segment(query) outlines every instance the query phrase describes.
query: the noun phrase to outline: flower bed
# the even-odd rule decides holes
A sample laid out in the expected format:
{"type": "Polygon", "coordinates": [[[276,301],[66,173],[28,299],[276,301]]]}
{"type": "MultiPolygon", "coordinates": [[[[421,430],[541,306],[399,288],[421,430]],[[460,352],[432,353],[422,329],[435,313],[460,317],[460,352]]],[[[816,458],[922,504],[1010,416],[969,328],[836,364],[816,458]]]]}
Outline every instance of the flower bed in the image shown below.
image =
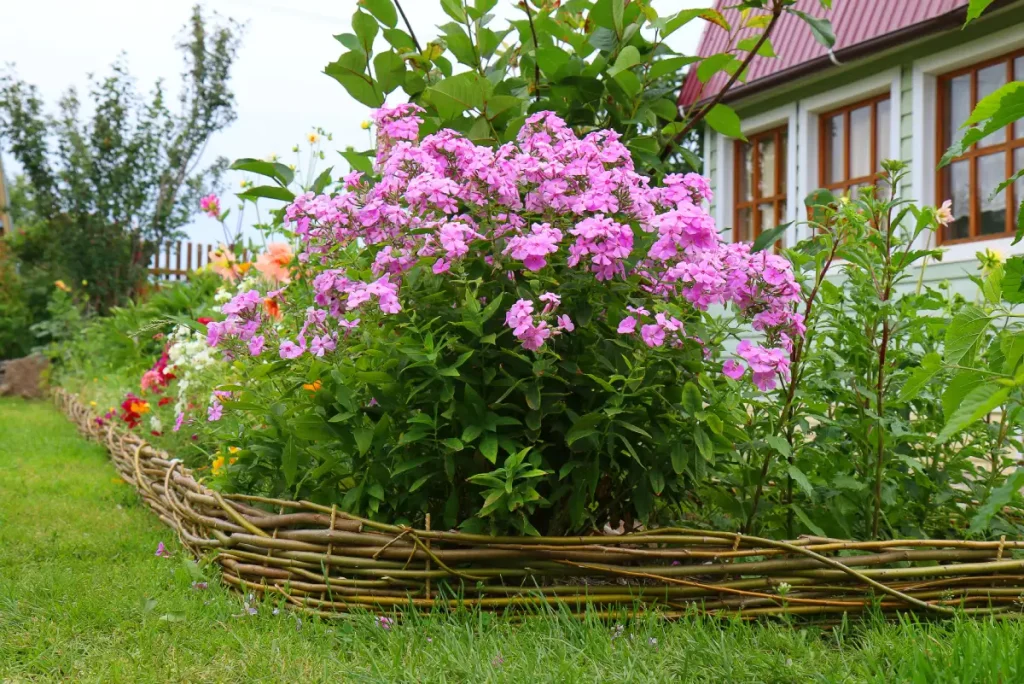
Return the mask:
{"type": "Polygon", "coordinates": [[[568,537],[491,536],[431,530],[428,519],[422,529],[378,523],[313,503],[219,493],[204,486],[177,460],[147,444],[142,438],[109,422],[102,428],[95,415],[72,394],[57,389],[56,403],[84,434],[106,446],[121,477],[134,486],[145,501],[196,555],[214,553],[226,582],[242,590],[281,595],[297,610],[332,617],[357,608],[381,612],[403,607],[425,610],[463,606],[497,610],[561,603],[573,613],[592,607],[600,613],[649,608],[673,618],[694,610],[714,616],[747,618],[785,614],[820,616],[841,613],[861,613],[874,606],[883,612],[913,611],[938,617],[961,613],[1019,619],[1024,611],[1024,541],[902,540],[859,542],[807,536],[784,542],[725,532],[677,528],[654,529],[630,534],[568,537]]]}

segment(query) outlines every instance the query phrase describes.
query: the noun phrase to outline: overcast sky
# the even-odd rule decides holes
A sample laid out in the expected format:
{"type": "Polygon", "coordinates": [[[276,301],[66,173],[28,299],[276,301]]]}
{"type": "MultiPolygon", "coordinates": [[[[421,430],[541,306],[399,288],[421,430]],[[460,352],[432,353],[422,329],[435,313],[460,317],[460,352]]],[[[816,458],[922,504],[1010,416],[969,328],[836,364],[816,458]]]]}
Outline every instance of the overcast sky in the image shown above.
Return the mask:
{"type": "MultiPolygon", "coordinates": [[[[333,134],[325,163],[347,171],[345,162],[333,150],[348,147],[367,148],[367,132],[360,129],[360,122],[368,118],[369,108],[351,99],[342,86],[321,71],[345,50],[332,35],[348,31],[357,0],[312,1],[306,0],[206,0],[203,7],[247,24],[231,84],[236,96],[237,121],[211,141],[205,159],[263,157],[277,153],[286,164],[292,162],[291,148],[317,126],[333,134]]],[[[159,78],[176,87],[183,64],[175,46],[178,34],[188,18],[194,0],[4,0],[0,20],[0,64],[14,63],[21,78],[38,86],[47,103],[52,106],[63,91],[73,85],[85,93],[88,73],[104,75],[119,53],[125,52],[130,71],[144,92],[159,78]]],[[[439,0],[404,0],[403,6],[422,44],[439,34],[436,26],[451,20],[441,11],[439,0]]],[[[676,51],[693,54],[704,22],[695,20],[674,34],[668,42],[676,51]]],[[[212,242],[222,233],[217,223],[202,216],[188,229],[191,238],[212,242]]],[[[710,6],[712,0],[655,0],[654,7],[663,15],[684,8],[710,6]]],[[[504,26],[501,18],[516,15],[516,0],[500,0],[493,25],[504,26]]],[[[9,176],[18,171],[9,153],[3,159],[9,176]]],[[[240,177],[228,178],[228,192],[237,190],[240,177]]],[[[405,96],[400,89],[390,96],[397,101],[405,96]]]]}

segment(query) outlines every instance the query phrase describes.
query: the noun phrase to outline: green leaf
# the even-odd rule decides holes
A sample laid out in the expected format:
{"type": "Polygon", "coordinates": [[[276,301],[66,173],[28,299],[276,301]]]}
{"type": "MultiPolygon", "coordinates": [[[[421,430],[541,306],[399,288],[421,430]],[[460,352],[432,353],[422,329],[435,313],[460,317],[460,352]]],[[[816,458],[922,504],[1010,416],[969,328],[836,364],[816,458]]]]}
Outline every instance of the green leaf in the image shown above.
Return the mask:
{"type": "Polygon", "coordinates": [[[968,9],[964,26],[970,23],[979,17],[983,12],[994,0],[970,0],[968,4],[968,9]]]}
{"type": "Polygon", "coordinates": [[[689,456],[680,440],[676,440],[673,444],[670,456],[673,470],[678,475],[682,475],[685,471],[689,458],[689,456]]]}
{"type": "Polygon", "coordinates": [[[740,119],[733,109],[725,105],[719,103],[710,109],[704,117],[705,122],[716,131],[726,136],[746,141],[746,137],[742,133],[740,119]]]}
{"type": "Polygon", "coordinates": [[[768,58],[776,57],[776,54],[771,43],[770,38],[766,38],[762,43],[760,40],[760,36],[756,35],[741,40],[737,42],[737,49],[749,52],[757,46],[757,55],[768,58]]]}
{"type": "MultiPolygon", "coordinates": [[[[424,475],[419,478],[410,486],[409,491],[410,493],[415,492],[423,486],[430,478],[434,477],[438,473],[432,472],[424,475]]],[[[380,500],[382,501],[385,499],[381,498],[380,500]]]]}
{"type": "Polygon", "coordinates": [[[425,93],[438,112],[439,116],[446,121],[460,116],[466,111],[472,109],[482,109],[486,101],[491,95],[492,87],[489,81],[476,72],[466,72],[446,79],[428,88],[425,93]]]}
{"type": "Polygon", "coordinates": [[[298,453],[293,441],[290,437],[282,450],[281,457],[281,468],[286,480],[286,482],[289,487],[293,485],[297,476],[298,466],[298,453]]]}
{"type": "Polygon", "coordinates": [[[354,374],[357,380],[366,384],[379,386],[393,383],[395,381],[390,374],[380,371],[361,371],[354,374]]]}
{"type": "Polygon", "coordinates": [[[682,392],[681,402],[683,407],[691,416],[695,415],[703,409],[703,399],[699,388],[693,383],[688,381],[684,385],[682,392]]]}
{"type": "Polygon", "coordinates": [[[396,49],[401,50],[415,50],[415,44],[409,34],[400,29],[392,28],[383,31],[384,38],[396,49]]]}
{"type": "Polygon", "coordinates": [[[255,202],[258,198],[265,198],[278,200],[291,203],[295,198],[295,194],[286,188],[277,186],[255,186],[235,195],[243,200],[247,199],[255,202]]]}
{"type": "Polygon", "coordinates": [[[462,441],[456,438],[447,438],[441,441],[445,446],[454,451],[462,451],[465,447],[462,441]]]}
{"type": "Polygon", "coordinates": [[[936,441],[941,444],[955,434],[969,425],[985,416],[1004,403],[1012,388],[990,381],[975,388],[967,395],[953,414],[948,419],[946,424],[938,436],[936,441]]]}
{"type": "Polygon", "coordinates": [[[973,534],[979,534],[985,531],[989,527],[991,520],[1018,496],[1020,491],[1024,486],[1024,468],[1018,468],[997,488],[992,490],[983,505],[978,508],[977,512],[971,521],[969,532],[973,534]]]}
{"type": "Polygon", "coordinates": [[[250,158],[241,158],[232,163],[230,169],[244,171],[254,173],[271,178],[277,182],[282,186],[288,186],[294,180],[294,172],[288,167],[283,164],[250,158]]]}
{"type": "Polygon", "coordinates": [[[331,183],[333,167],[329,167],[320,173],[314,181],[311,189],[314,194],[318,195],[322,193],[327,186],[331,183]]]}
{"type": "Polygon", "coordinates": [[[560,70],[569,63],[572,55],[556,46],[553,45],[549,46],[543,46],[537,49],[535,58],[539,67],[544,75],[550,79],[555,79],[560,70]]]}
{"type": "Polygon", "coordinates": [[[505,293],[502,292],[488,303],[481,313],[479,322],[483,324],[493,316],[500,307],[505,293]]]}
{"type": "Polygon", "coordinates": [[[822,528],[814,523],[804,511],[797,504],[790,504],[791,509],[793,510],[799,520],[814,534],[820,537],[824,537],[827,536],[822,528]]]}
{"type": "Polygon", "coordinates": [[[496,461],[498,450],[498,440],[496,434],[492,432],[488,432],[482,439],[479,447],[480,451],[493,465],[496,461]]]}
{"type": "Polygon", "coordinates": [[[787,469],[788,474],[809,497],[813,498],[814,493],[814,489],[812,485],[804,472],[794,465],[789,465],[787,469]]]}
{"type": "Polygon", "coordinates": [[[374,70],[378,84],[384,93],[390,93],[404,84],[406,72],[405,60],[395,52],[388,51],[378,54],[374,59],[374,70]]]}
{"type": "Polygon", "coordinates": [[[931,352],[923,356],[919,367],[914,370],[901,389],[898,398],[899,403],[914,399],[924,387],[928,385],[938,372],[942,370],[941,358],[937,352],[931,352]]]}
{"type": "Polygon", "coordinates": [[[611,0],[613,24],[617,34],[621,36],[623,34],[624,22],[624,9],[626,0],[611,0]]]}
{"type": "Polygon", "coordinates": [[[652,490],[655,495],[660,495],[664,489],[665,485],[665,478],[661,471],[656,469],[651,469],[648,473],[649,478],[652,490]]]}
{"type": "Polygon", "coordinates": [[[364,7],[383,24],[393,29],[397,25],[398,17],[395,7],[392,0],[359,0],[359,3],[364,7]]]}
{"type": "MultiPolygon", "coordinates": [[[[686,66],[700,60],[696,57],[682,56],[676,56],[654,61],[649,70],[647,77],[651,82],[666,75],[679,73],[686,66]]],[[[674,99],[673,106],[675,106],[674,99]]]]}
{"type": "Polygon", "coordinates": [[[348,163],[353,171],[359,171],[365,174],[369,175],[373,174],[373,160],[366,154],[350,150],[338,152],[348,163]]]}
{"type": "Polygon", "coordinates": [[[696,71],[698,79],[705,84],[717,73],[724,70],[730,65],[737,61],[731,54],[725,53],[717,53],[704,58],[698,66],[696,71]]]}
{"type": "Polygon", "coordinates": [[[441,0],[441,5],[444,12],[457,21],[461,23],[465,23],[467,18],[461,0],[441,0]]]}
{"type": "Polygon", "coordinates": [[[829,49],[833,49],[836,39],[830,21],[827,19],[814,17],[804,12],[787,7],[787,11],[801,18],[809,27],[813,36],[818,43],[829,49]]]}
{"type": "Polygon", "coordinates": [[[784,235],[789,226],[792,225],[792,221],[764,231],[754,240],[751,251],[755,253],[766,249],[771,246],[784,235]]]}
{"type": "Polygon", "coordinates": [[[620,52],[613,66],[606,72],[613,77],[619,73],[639,64],[643,61],[637,48],[631,45],[627,45],[620,52]]]}
{"type": "Polygon", "coordinates": [[[379,30],[378,22],[370,15],[357,9],[352,18],[351,23],[353,30],[359,39],[364,52],[370,54],[372,51],[373,42],[379,30]]]}
{"type": "Polygon", "coordinates": [[[947,150],[940,161],[940,166],[945,166],[953,159],[961,155],[977,142],[991,134],[1001,130],[1010,124],[1024,118],[1024,81],[1012,81],[980,100],[961,128],[970,127],[962,137],[947,150]]]}
{"type": "Polygon", "coordinates": [[[566,442],[570,446],[580,439],[597,433],[596,427],[605,420],[604,414],[595,412],[579,417],[566,434],[566,442]]]}
{"type": "Polygon", "coordinates": [[[714,461],[714,449],[713,444],[710,438],[699,425],[694,427],[693,437],[698,450],[703,458],[709,461],[714,461]]]}
{"type": "Polygon", "coordinates": [[[780,455],[787,458],[792,455],[791,447],[788,441],[781,435],[770,435],[765,438],[766,443],[774,449],[780,455]]]}
{"type": "Polygon", "coordinates": [[[356,442],[357,448],[360,455],[364,455],[369,449],[372,443],[374,431],[371,428],[360,427],[353,430],[352,434],[356,442]]]}
{"type": "Polygon", "coordinates": [[[991,319],[981,308],[970,304],[954,316],[946,333],[945,340],[945,360],[947,364],[956,365],[966,365],[973,361],[974,354],[988,327],[991,319]]]}
{"type": "Polygon", "coordinates": [[[475,425],[465,427],[461,436],[461,441],[468,444],[474,441],[483,431],[482,427],[475,425]]]}
{"type": "Polygon", "coordinates": [[[661,38],[666,38],[684,25],[697,18],[702,18],[721,27],[727,31],[731,30],[727,20],[716,10],[703,8],[682,10],[674,15],[654,20],[651,25],[660,30],[661,38]]]}
{"type": "Polygon", "coordinates": [[[369,107],[380,107],[384,101],[384,96],[378,87],[365,72],[366,62],[365,56],[353,51],[344,54],[336,61],[328,64],[323,72],[338,81],[355,100],[369,107]]]}
{"type": "Polygon", "coordinates": [[[942,395],[942,403],[943,413],[947,421],[957,409],[965,397],[975,388],[986,381],[986,375],[968,369],[959,371],[946,385],[942,395]]]}

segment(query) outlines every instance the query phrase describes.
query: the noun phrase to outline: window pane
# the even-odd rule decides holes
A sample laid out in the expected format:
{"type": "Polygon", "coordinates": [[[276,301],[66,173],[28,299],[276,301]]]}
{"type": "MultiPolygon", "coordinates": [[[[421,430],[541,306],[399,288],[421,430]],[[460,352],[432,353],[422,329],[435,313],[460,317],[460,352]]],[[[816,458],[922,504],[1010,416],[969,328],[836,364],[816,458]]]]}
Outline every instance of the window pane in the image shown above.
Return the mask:
{"type": "Polygon", "coordinates": [[[871,105],[850,111],[850,178],[857,178],[869,175],[872,171],[870,155],[871,133],[871,105]]]}
{"type": "MultiPolygon", "coordinates": [[[[1024,199],[1024,175],[1015,181],[1013,185],[1013,190],[1014,194],[1012,211],[1014,212],[1013,216],[1016,217],[1018,211],[1021,204],[1024,199]]],[[[1017,148],[1014,152],[1014,172],[1024,169],[1024,148],[1017,148]]]]}
{"type": "Polygon", "coordinates": [[[947,198],[952,199],[952,211],[955,220],[946,229],[945,239],[952,240],[969,237],[970,194],[969,189],[969,160],[951,163],[945,176],[946,185],[943,200],[947,198]]]}
{"type": "Polygon", "coordinates": [[[737,211],[737,216],[735,230],[736,241],[741,242],[749,242],[753,240],[752,214],[750,208],[745,208],[737,211]]]}
{"type": "Polygon", "coordinates": [[[844,168],[844,124],[843,115],[836,115],[825,122],[826,139],[825,144],[825,183],[830,184],[845,179],[844,168]]]}
{"type": "Polygon", "coordinates": [[[760,223],[758,233],[768,230],[776,226],[774,204],[770,203],[759,205],[760,223]]]}
{"type": "MultiPolygon", "coordinates": [[[[1024,56],[1015,58],[1015,80],[1021,81],[1024,80],[1024,56]]],[[[1024,138],[1024,120],[1018,120],[1015,125],[1014,137],[1019,138],[1024,138]]]]}
{"type": "Polygon", "coordinates": [[[781,142],[781,146],[778,152],[780,159],[779,167],[781,172],[778,181],[778,194],[785,194],[787,189],[786,185],[787,175],[787,132],[783,130],[780,137],[781,142]]]}
{"type": "MultiPolygon", "coordinates": [[[[978,70],[977,97],[979,101],[1006,84],[1006,77],[1007,67],[1004,61],[978,70]]],[[[1005,130],[1000,130],[982,139],[977,145],[986,146],[1005,142],[1005,130]]]]}
{"type": "Polygon", "coordinates": [[[740,143],[739,167],[739,183],[738,196],[741,201],[750,201],[752,198],[751,194],[752,184],[752,149],[749,143],[740,143]]]}
{"type": "Polygon", "coordinates": [[[1005,153],[1000,153],[980,157],[977,162],[979,200],[981,204],[981,218],[980,233],[985,235],[1005,233],[1006,228],[1006,191],[999,193],[990,199],[991,192],[1006,178],[1006,160],[1005,153]]]}
{"type": "Polygon", "coordinates": [[[946,110],[943,115],[945,141],[943,147],[948,147],[959,137],[958,130],[960,126],[969,116],[971,110],[970,73],[948,80],[945,93],[946,103],[946,110]]]}
{"type": "Polygon", "coordinates": [[[890,121],[890,101],[886,99],[876,103],[876,130],[877,160],[878,166],[875,171],[881,170],[881,161],[891,158],[890,143],[891,138],[890,121]]]}
{"type": "Polygon", "coordinates": [[[776,177],[776,157],[775,150],[774,135],[769,134],[767,137],[758,141],[759,165],[759,172],[758,197],[765,197],[774,196],[776,193],[775,181],[776,177]]]}

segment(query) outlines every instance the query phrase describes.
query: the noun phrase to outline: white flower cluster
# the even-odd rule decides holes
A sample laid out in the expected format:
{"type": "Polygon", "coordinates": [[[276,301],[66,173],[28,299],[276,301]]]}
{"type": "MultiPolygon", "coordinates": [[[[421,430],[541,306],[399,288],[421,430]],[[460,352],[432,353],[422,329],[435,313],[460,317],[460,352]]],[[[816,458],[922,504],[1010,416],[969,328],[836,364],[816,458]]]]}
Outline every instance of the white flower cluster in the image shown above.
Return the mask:
{"type": "Polygon", "coordinates": [[[170,338],[171,343],[168,352],[168,369],[175,374],[178,380],[177,387],[177,402],[175,406],[175,414],[184,414],[187,408],[187,395],[189,387],[199,376],[201,372],[218,362],[217,350],[209,346],[204,335],[194,331],[185,326],[177,326],[170,338]]]}

